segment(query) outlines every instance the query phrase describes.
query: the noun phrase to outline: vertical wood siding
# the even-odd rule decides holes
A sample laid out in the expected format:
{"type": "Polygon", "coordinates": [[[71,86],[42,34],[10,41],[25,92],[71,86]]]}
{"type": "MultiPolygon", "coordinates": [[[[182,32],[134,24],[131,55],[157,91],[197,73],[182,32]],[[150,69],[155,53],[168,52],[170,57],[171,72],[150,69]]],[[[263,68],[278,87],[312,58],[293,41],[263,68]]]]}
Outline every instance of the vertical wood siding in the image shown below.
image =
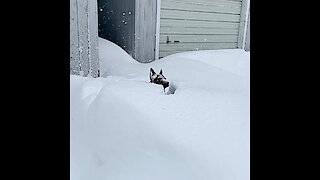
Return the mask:
{"type": "Polygon", "coordinates": [[[93,77],[98,77],[98,73],[99,59],[98,55],[97,22],[97,0],[70,0],[70,73],[77,75],[88,76],[89,74],[93,77]]]}
{"type": "Polygon", "coordinates": [[[156,30],[156,20],[157,16],[156,15],[157,1],[155,0],[136,0],[135,33],[135,58],[140,62],[146,63],[155,60],[156,30]]]}

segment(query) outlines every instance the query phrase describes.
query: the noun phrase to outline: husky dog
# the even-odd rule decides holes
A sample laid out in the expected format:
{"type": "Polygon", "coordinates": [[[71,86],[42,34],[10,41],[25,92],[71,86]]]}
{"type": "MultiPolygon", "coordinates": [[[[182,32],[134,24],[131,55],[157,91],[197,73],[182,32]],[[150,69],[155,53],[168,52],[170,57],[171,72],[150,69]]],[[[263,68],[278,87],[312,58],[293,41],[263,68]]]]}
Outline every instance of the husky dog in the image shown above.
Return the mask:
{"type": "Polygon", "coordinates": [[[150,69],[150,73],[149,78],[150,76],[150,82],[153,83],[158,84],[163,86],[164,90],[165,93],[165,87],[166,89],[169,85],[169,81],[167,81],[165,77],[164,77],[162,73],[162,69],[161,69],[159,74],[156,74],[154,70],[151,67],[150,69]]]}

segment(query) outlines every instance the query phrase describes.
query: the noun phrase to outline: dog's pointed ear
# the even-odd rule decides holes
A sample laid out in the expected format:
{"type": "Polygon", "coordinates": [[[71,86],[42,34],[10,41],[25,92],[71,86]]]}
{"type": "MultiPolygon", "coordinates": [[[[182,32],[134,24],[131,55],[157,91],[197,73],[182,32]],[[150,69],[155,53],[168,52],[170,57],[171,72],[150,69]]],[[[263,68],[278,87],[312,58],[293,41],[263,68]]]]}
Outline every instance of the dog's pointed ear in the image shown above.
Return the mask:
{"type": "Polygon", "coordinates": [[[155,72],[151,67],[150,69],[150,74],[153,75],[155,74],[155,72]]]}
{"type": "Polygon", "coordinates": [[[161,69],[159,74],[164,75],[162,73],[162,69],[161,69]]]}

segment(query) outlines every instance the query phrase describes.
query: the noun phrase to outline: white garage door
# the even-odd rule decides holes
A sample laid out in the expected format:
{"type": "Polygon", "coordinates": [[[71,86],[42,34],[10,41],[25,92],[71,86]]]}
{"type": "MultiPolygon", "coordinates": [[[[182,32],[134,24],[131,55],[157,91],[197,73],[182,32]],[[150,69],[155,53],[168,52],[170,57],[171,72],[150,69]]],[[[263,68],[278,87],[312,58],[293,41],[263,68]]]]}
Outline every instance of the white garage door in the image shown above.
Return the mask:
{"type": "Polygon", "coordinates": [[[237,48],[240,19],[241,5],[241,0],[161,0],[160,23],[160,33],[159,58],[172,54],[180,52],[199,50],[222,49],[226,49],[237,48]]]}

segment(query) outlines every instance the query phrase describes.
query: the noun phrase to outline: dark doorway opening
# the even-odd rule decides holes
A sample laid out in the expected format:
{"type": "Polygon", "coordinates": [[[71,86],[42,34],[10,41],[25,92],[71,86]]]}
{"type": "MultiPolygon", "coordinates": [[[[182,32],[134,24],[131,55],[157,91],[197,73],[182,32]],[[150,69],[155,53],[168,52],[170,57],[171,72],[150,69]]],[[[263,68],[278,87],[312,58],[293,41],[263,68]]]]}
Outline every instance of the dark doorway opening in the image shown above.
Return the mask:
{"type": "Polygon", "coordinates": [[[98,0],[98,33],[99,37],[106,39],[116,44],[126,51],[130,55],[134,58],[135,54],[134,50],[135,34],[135,0],[98,0]]]}

